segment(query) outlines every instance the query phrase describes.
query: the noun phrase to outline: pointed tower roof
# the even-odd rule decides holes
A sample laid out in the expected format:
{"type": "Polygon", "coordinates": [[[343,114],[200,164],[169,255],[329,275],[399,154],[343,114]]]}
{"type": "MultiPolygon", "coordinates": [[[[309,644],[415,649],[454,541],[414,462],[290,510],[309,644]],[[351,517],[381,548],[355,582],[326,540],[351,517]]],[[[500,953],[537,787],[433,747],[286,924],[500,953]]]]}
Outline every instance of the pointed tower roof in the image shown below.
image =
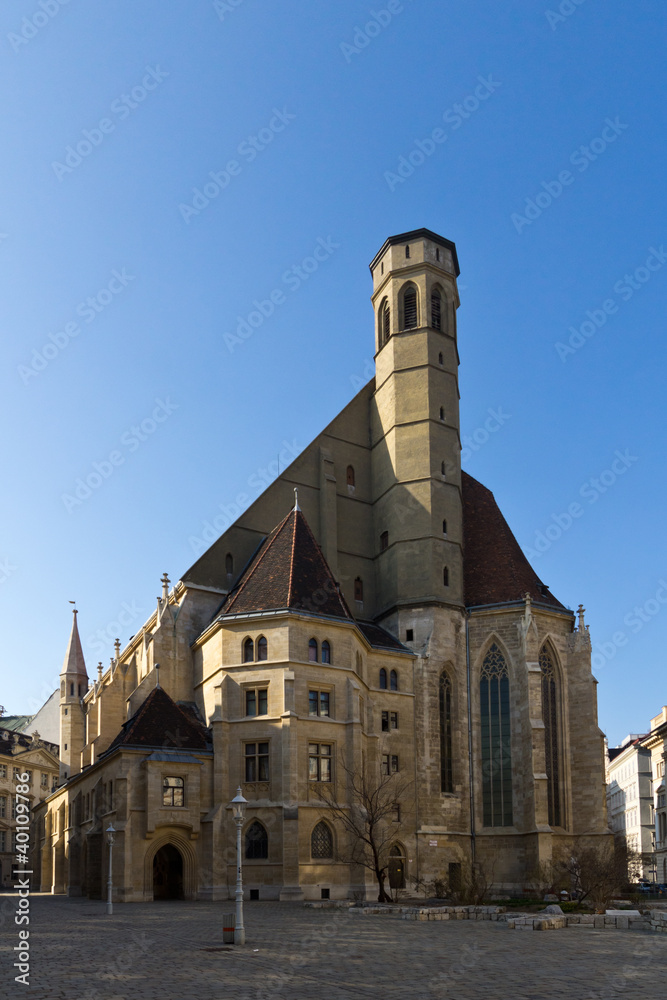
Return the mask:
{"type": "Polygon", "coordinates": [[[133,716],[126,722],[105,753],[109,752],[119,746],[149,748],[196,750],[204,750],[208,748],[206,730],[202,724],[176,704],[163,688],[156,687],[150,693],[133,716]]]}
{"type": "Polygon", "coordinates": [[[354,620],[320,548],[297,502],[295,506],[265,540],[222,607],[220,615],[245,614],[262,611],[289,609],[307,611],[322,615],[354,620]]]}
{"type": "Polygon", "coordinates": [[[73,620],[71,633],[61,675],[75,675],[86,680],[88,679],[77,623],[78,610],[73,609],[73,620]]]}
{"type": "Polygon", "coordinates": [[[467,607],[523,601],[528,593],[534,602],[564,611],[565,607],[551,594],[548,588],[539,578],[528,561],[500,510],[492,492],[467,473],[462,472],[464,559],[464,579],[465,603],[467,607]]]}

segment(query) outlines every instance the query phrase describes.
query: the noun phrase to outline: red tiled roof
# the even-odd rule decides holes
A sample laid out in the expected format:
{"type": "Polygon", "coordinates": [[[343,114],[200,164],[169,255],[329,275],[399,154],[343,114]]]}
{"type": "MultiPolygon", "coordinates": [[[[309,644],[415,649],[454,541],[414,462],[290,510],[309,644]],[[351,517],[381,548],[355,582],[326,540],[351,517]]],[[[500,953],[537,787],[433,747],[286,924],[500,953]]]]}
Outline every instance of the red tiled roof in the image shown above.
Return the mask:
{"type": "Polygon", "coordinates": [[[462,472],[463,524],[464,600],[467,607],[521,600],[528,592],[534,601],[564,610],[564,606],[553,596],[534,571],[520,547],[496,503],[493,493],[472,477],[462,472]]]}
{"type": "Polygon", "coordinates": [[[220,615],[242,614],[281,609],[305,610],[321,615],[354,620],[321,551],[300,509],[294,508],[266,539],[221,609],[220,615]]]}
{"type": "Polygon", "coordinates": [[[207,750],[206,732],[203,726],[195,720],[193,714],[180,708],[162,688],[154,688],[131,719],[124,724],[121,731],[108,748],[107,753],[119,746],[154,748],[158,747],[197,750],[207,750]]]}

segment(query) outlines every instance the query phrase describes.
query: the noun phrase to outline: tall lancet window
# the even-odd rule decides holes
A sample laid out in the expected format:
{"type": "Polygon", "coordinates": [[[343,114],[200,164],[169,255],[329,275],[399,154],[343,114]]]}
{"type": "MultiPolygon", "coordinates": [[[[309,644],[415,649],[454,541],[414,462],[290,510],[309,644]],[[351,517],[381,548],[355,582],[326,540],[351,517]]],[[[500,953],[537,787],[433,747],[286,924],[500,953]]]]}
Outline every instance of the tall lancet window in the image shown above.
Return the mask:
{"type": "Polygon", "coordinates": [[[390,308],[388,300],[384,299],[380,308],[379,329],[379,346],[382,347],[387,343],[390,337],[390,308]]]}
{"type": "Polygon", "coordinates": [[[494,642],[489,649],[482,665],[480,684],[483,812],[484,826],[511,826],[513,822],[512,801],[511,745],[509,684],[507,663],[498,646],[494,642]]]}
{"type": "Polygon", "coordinates": [[[440,751],[441,793],[453,793],[452,762],[452,685],[448,673],[444,672],[440,675],[439,688],[440,751]]]}
{"type": "Polygon", "coordinates": [[[548,821],[551,826],[561,826],[560,785],[560,761],[558,732],[559,728],[557,678],[554,663],[546,644],[540,652],[539,660],[542,682],[542,716],[545,729],[545,757],[547,780],[548,806],[548,821]]]}

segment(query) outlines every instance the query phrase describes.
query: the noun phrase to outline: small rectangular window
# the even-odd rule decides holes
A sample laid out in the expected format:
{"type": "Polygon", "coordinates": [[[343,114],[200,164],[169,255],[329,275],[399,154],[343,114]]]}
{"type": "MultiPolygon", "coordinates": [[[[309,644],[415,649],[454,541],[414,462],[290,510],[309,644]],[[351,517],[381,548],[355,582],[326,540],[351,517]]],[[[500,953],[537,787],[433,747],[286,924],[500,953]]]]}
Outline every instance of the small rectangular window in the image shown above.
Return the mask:
{"type": "Polygon", "coordinates": [[[381,551],[382,551],[388,548],[389,541],[388,540],[388,531],[383,531],[380,536],[380,547],[381,551]]]}
{"type": "Polygon", "coordinates": [[[247,689],[245,693],[246,699],[246,716],[260,716],[268,714],[268,689],[264,688],[260,689],[247,689]]]}
{"type": "Polygon", "coordinates": [[[40,783],[42,788],[48,788],[48,774],[43,772],[41,774],[41,778],[40,783]]]}
{"type": "Polygon", "coordinates": [[[309,690],[309,714],[312,716],[322,716],[326,717],[330,716],[330,692],[323,691],[309,690]]]}
{"type": "Polygon", "coordinates": [[[382,711],[381,716],[381,731],[385,732],[389,731],[389,711],[382,711]]]}
{"type": "Polygon", "coordinates": [[[6,796],[0,796],[0,818],[5,818],[6,814],[6,796]]]}
{"type": "Polygon", "coordinates": [[[398,755],[383,754],[382,757],[382,774],[386,776],[390,774],[398,772],[399,768],[398,755]]]}
{"type": "MultiPolygon", "coordinates": [[[[184,778],[168,776],[163,778],[163,806],[180,807],[184,806],[184,778]]],[[[89,808],[89,804],[87,800],[87,808],[89,808]]]]}
{"type": "Polygon", "coordinates": [[[269,742],[260,742],[258,743],[249,743],[245,744],[245,782],[265,781],[269,780],[269,742]]]}
{"type": "Polygon", "coordinates": [[[406,629],[406,641],[409,642],[413,642],[414,632],[412,628],[408,628],[410,629],[406,629]]]}
{"type": "Polygon", "coordinates": [[[390,729],[398,729],[398,712],[390,712],[390,729]]]}
{"type": "Polygon", "coordinates": [[[332,748],[330,744],[317,744],[311,743],[309,746],[309,781],[331,782],[332,769],[331,766],[332,748]]]}

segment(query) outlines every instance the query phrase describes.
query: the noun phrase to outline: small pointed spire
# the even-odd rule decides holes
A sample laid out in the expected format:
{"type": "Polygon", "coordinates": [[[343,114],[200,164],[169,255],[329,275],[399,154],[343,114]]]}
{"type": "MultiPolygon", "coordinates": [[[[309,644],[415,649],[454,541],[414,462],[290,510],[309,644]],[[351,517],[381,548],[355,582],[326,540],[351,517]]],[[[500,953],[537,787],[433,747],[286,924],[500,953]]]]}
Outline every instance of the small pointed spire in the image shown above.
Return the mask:
{"type": "Polygon", "coordinates": [[[161,578],[162,588],[162,600],[167,600],[169,593],[169,588],[170,580],[166,571],[161,578]]]}
{"type": "Polygon", "coordinates": [[[115,655],[115,659],[118,663],[120,656],[120,652],[121,646],[120,639],[117,637],[114,643],[115,655]]]}
{"type": "Polygon", "coordinates": [[[156,674],[156,688],[160,688],[159,673],[160,668],[160,664],[156,663],[154,667],[156,674]]]}
{"type": "Polygon", "coordinates": [[[99,660],[97,670],[98,668],[98,679],[100,683],[102,681],[103,667],[101,660],[100,662],[99,660]]]}
{"type": "Polygon", "coordinates": [[[77,618],[78,612],[76,608],[72,608],[73,616],[72,627],[68,647],[66,652],[61,675],[74,675],[78,678],[77,683],[85,681],[87,686],[87,674],[77,623],[77,618]]]}
{"type": "Polygon", "coordinates": [[[298,502],[298,488],[294,487],[295,504],[293,510],[296,511],[300,511],[301,509],[298,502]]]}
{"type": "Polygon", "coordinates": [[[578,607],[578,627],[580,632],[583,633],[585,630],[585,624],[584,617],[585,609],[581,603],[578,607]]]}

